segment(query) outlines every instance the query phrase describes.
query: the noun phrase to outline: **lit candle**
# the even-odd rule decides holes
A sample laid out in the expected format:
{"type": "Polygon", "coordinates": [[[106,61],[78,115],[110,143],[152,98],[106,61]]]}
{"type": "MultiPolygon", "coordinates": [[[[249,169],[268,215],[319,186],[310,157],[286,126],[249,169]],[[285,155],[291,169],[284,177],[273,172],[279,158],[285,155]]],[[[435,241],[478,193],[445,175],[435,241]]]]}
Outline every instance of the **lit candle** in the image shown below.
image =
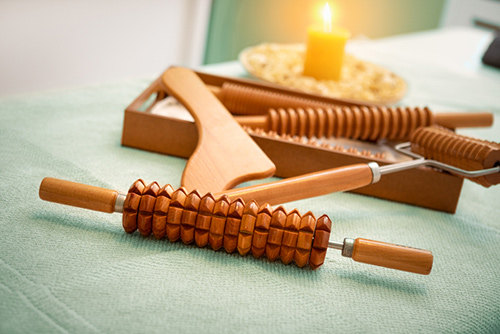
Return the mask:
{"type": "Polygon", "coordinates": [[[324,26],[322,30],[315,27],[308,28],[308,36],[307,47],[305,57],[303,75],[313,77],[320,80],[339,80],[344,54],[345,43],[350,38],[350,32],[344,28],[336,27],[332,28],[331,19],[331,13],[327,2],[323,11],[324,26]]]}

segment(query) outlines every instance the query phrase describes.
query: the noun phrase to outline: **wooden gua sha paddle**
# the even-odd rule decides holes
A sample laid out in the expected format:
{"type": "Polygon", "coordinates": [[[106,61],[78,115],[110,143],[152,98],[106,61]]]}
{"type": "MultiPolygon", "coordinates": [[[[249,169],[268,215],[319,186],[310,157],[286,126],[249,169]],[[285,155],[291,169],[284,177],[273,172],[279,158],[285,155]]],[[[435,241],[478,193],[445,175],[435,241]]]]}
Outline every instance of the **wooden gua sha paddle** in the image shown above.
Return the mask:
{"type": "Polygon", "coordinates": [[[207,88],[198,76],[191,70],[179,67],[171,67],[162,76],[162,82],[167,92],[183,104],[194,118],[198,133],[198,144],[194,152],[189,159],[182,175],[181,184],[189,190],[197,189],[204,193],[209,191],[218,192],[230,189],[242,182],[274,176],[275,168],[273,163],[262,151],[259,147],[232,117],[228,110],[222,104],[207,88]]]}
{"type": "Polygon", "coordinates": [[[425,275],[430,273],[434,258],[430,251],[359,238],[355,239],[345,238],[343,242],[329,242],[332,223],[327,215],[323,215],[317,219],[310,211],[302,215],[295,209],[287,212],[282,206],[274,209],[268,204],[260,205],[253,200],[245,201],[241,199],[231,201],[226,195],[217,196],[210,193],[202,195],[196,190],[189,193],[182,187],[175,191],[169,184],[161,187],[155,182],[146,186],[142,180],[137,180],[130,188],[127,194],[120,194],[116,191],[52,178],[45,178],[40,185],[39,197],[44,200],[108,213],[123,212],[122,224],[124,229],[128,234],[138,230],[144,237],[153,234],[158,240],[167,237],[172,243],[180,239],[186,244],[194,243],[199,247],[209,246],[214,250],[225,249],[229,254],[237,250],[241,256],[251,253],[256,259],[265,255],[271,262],[279,258],[287,265],[293,261],[301,268],[308,263],[312,269],[316,269],[324,263],[328,248],[342,250],[342,255],[360,262],[425,275]]]}

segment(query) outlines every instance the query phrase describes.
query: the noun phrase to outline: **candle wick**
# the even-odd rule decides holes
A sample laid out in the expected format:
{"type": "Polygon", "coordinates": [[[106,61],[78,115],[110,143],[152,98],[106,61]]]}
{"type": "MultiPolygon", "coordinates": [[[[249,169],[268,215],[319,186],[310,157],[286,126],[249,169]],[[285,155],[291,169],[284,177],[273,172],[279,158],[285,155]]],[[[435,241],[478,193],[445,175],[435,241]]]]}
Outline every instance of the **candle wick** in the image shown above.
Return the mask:
{"type": "Polygon", "coordinates": [[[331,32],[332,28],[331,23],[330,21],[325,21],[324,24],[324,31],[327,32],[331,32]]]}

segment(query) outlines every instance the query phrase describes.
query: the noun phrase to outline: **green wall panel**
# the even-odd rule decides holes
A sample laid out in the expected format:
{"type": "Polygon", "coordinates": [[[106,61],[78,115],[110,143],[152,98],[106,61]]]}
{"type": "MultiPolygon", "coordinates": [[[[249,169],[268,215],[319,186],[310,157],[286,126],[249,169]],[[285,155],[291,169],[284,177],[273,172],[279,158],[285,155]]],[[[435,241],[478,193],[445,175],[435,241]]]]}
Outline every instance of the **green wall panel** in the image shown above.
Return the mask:
{"type": "MultiPolygon", "coordinates": [[[[321,10],[326,1],[306,0],[213,0],[205,57],[206,64],[237,59],[238,53],[246,47],[265,42],[286,43],[305,42],[307,27],[312,24],[321,23],[321,10]]],[[[333,11],[333,18],[334,24],[348,28],[352,33],[354,37],[362,35],[371,38],[377,38],[405,33],[431,29],[438,27],[445,0],[337,0],[328,2],[333,11]]]]}

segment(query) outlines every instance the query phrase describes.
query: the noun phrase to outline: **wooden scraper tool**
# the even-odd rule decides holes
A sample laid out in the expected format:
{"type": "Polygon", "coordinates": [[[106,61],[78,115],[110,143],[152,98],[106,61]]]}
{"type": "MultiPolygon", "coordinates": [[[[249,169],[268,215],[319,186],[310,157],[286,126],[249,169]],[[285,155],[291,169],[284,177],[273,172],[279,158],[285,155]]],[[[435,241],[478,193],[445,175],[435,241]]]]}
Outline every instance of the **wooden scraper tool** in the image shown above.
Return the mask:
{"type": "Polygon", "coordinates": [[[202,193],[211,192],[220,192],[231,189],[242,182],[269,177],[275,174],[275,165],[233,118],[230,113],[224,106],[208,89],[201,79],[192,71],[186,68],[178,67],[170,67],[162,76],[162,82],[167,92],[185,106],[194,118],[198,134],[198,143],[196,149],[189,159],[183,172],[181,185],[189,191],[196,189],[202,193]]]}

